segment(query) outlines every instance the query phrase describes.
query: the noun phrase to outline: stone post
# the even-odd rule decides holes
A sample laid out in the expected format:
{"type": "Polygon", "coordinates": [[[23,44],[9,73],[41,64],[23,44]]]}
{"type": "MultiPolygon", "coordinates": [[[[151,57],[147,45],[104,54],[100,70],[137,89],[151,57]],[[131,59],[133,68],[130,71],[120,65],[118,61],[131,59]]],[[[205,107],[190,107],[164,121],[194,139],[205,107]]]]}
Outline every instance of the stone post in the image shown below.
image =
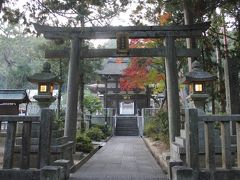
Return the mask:
{"type": "Polygon", "coordinates": [[[188,167],[193,169],[193,175],[194,179],[198,179],[199,165],[199,160],[198,156],[199,150],[199,145],[198,126],[198,110],[196,109],[187,109],[185,110],[186,128],[186,163],[188,167]]]}
{"type": "Polygon", "coordinates": [[[78,37],[74,37],[71,41],[71,49],[69,66],[68,79],[67,94],[67,98],[66,113],[65,122],[64,135],[67,136],[70,141],[74,141],[75,143],[76,136],[77,116],[78,95],[78,87],[79,69],[80,51],[80,47],[81,41],[78,37]]]}
{"type": "Polygon", "coordinates": [[[39,146],[39,165],[38,163],[39,168],[41,168],[50,164],[50,160],[51,144],[52,123],[53,119],[53,111],[49,109],[46,108],[41,110],[40,128],[39,146]]]}
{"type": "Polygon", "coordinates": [[[166,69],[167,89],[168,114],[169,122],[169,128],[170,144],[174,141],[175,137],[180,135],[180,112],[178,82],[177,63],[177,59],[175,43],[175,38],[171,36],[169,36],[165,38],[166,54],[165,65],[166,69]]]}

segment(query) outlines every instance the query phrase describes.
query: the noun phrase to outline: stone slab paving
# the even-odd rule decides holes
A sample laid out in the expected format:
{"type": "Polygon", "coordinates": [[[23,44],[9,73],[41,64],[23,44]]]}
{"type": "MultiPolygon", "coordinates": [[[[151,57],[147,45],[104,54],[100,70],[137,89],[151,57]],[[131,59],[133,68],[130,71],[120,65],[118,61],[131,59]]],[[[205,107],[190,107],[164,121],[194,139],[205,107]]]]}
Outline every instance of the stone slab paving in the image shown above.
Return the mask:
{"type": "Polygon", "coordinates": [[[168,180],[167,176],[164,174],[149,151],[140,137],[134,136],[115,136],[110,139],[105,146],[100,149],[95,155],[76,172],[72,174],[70,180],[168,180]]]}

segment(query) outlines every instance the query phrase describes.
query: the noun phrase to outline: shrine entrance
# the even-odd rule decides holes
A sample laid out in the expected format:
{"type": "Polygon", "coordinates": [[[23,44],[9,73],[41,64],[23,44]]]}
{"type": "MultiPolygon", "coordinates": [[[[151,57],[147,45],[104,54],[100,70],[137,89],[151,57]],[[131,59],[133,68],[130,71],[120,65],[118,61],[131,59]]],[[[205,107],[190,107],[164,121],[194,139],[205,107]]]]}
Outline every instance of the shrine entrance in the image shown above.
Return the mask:
{"type": "Polygon", "coordinates": [[[134,109],[135,105],[134,101],[122,101],[119,103],[119,107],[120,115],[134,115],[135,113],[134,109]]]}
{"type": "Polygon", "coordinates": [[[168,111],[170,143],[174,140],[174,138],[180,134],[180,110],[177,67],[177,57],[199,57],[202,52],[198,49],[191,49],[176,47],[175,40],[179,38],[193,38],[200,37],[203,32],[207,30],[210,24],[208,23],[199,23],[201,24],[187,25],[155,26],[150,26],[102,27],[67,28],[44,26],[36,24],[34,25],[36,30],[39,34],[44,34],[45,38],[50,39],[71,39],[71,46],[70,50],[46,51],[46,58],[57,58],[70,57],[68,79],[67,104],[65,124],[65,135],[69,137],[69,140],[75,141],[76,133],[77,114],[78,94],[78,87],[77,82],[79,71],[79,60],[87,58],[118,57],[165,57],[165,63],[167,86],[168,111]],[[130,49],[128,43],[128,39],[140,39],[142,38],[152,38],[157,39],[162,38],[165,42],[165,46],[156,48],[144,48],[130,49]],[[117,49],[90,49],[81,46],[84,39],[117,39],[117,49]]]}

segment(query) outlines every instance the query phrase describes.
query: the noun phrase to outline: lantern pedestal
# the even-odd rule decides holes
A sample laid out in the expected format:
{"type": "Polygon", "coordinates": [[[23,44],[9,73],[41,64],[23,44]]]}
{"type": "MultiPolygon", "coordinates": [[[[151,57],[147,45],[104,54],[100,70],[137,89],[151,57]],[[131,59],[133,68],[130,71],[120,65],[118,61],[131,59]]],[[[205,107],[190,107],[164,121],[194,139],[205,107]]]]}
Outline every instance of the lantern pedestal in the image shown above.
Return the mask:
{"type": "Polygon", "coordinates": [[[36,95],[32,97],[37,101],[37,102],[40,108],[49,108],[49,107],[52,103],[53,102],[57,99],[51,95],[36,95]]]}
{"type": "Polygon", "coordinates": [[[209,95],[207,94],[192,94],[187,97],[187,98],[189,101],[191,107],[199,109],[203,111],[204,111],[204,109],[206,102],[209,97],[209,95]]]}

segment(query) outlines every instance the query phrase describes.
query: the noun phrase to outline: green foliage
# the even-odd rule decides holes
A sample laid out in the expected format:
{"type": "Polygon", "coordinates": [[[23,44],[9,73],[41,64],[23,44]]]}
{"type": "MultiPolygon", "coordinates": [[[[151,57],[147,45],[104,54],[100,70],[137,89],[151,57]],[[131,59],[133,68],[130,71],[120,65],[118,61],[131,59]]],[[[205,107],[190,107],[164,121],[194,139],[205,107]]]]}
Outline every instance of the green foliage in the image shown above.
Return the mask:
{"type": "Polygon", "coordinates": [[[169,133],[168,116],[167,112],[163,110],[159,110],[154,117],[148,120],[145,125],[144,132],[145,135],[153,139],[154,140],[160,140],[167,144],[169,144],[169,133]]]}
{"type": "Polygon", "coordinates": [[[112,133],[112,129],[109,127],[111,126],[105,125],[94,124],[93,127],[97,127],[98,128],[104,133],[105,137],[107,137],[111,135],[112,133]]]}
{"type": "MultiPolygon", "coordinates": [[[[33,22],[41,24],[49,24],[59,26],[78,26],[85,22],[94,25],[105,25],[110,23],[112,18],[120,13],[120,12],[125,10],[125,7],[129,2],[125,0],[111,1],[113,0],[83,0],[85,1],[73,0],[64,1],[56,0],[50,0],[40,1],[30,0],[25,2],[12,0],[4,0],[3,8],[0,7],[1,15],[2,19],[5,21],[13,24],[20,23],[24,24],[27,27],[26,30],[28,32],[33,30],[29,27],[33,22]]],[[[2,1],[1,0],[0,5],[1,5],[2,1]]]]}
{"type": "Polygon", "coordinates": [[[86,110],[91,114],[97,111],[97,110],[101,110],[102,106],[100,99],[98,97],[91,94],[86,94],[84,97],[83,103],[86,110]]]}
{"type": "Polygon", "coordinates": [[[52,128],[59,129],[63,129],[64,128],[65,116],[65,111],[64,110],[60,110],[59,115],[57,111],[55,111],[54,118],[54,123],[53,121],[54,125],[53,124],[54,127],[52,128]]]}
{"type": "Polygon", "coordinates": [[[0,88],[5,89],[29,89],[33,87],[33,85],[27,81],[26,77],[30,75],[35,72],[39,72],[40,66],[41,68],[41,64],[45,59],[43,58],[44,52],[38,48],[45,40],[41,38],[29,37],[24,37],[24,36],[18,26],[13,27],[12,25],[7,27],[2,27],[1,31],[0,40],[0,88]]]}
{"type": "Polygon", "coordinates": [[[95,141],[100,141],[105,138],[105,136],[101,129],[100,129],[96,127],[92,127],[86,131],[86,135],[91,139],[95,141]]]}
{"type": "Polygon", "coordinates": [[[76,146],[76,150],[79,151],[87,153],[91,152],[93,149],[93,145],[90,138],[87,136],[86,135],[86,134],[78,132],[77,134],[76,143],[77,141],[76,146]]]}
{"type": "Polygon", "coordinates": [[[77,132],[77,136],[76,141],[78,143],[91,143],[91,139],[84,133],[77,132]]]}

